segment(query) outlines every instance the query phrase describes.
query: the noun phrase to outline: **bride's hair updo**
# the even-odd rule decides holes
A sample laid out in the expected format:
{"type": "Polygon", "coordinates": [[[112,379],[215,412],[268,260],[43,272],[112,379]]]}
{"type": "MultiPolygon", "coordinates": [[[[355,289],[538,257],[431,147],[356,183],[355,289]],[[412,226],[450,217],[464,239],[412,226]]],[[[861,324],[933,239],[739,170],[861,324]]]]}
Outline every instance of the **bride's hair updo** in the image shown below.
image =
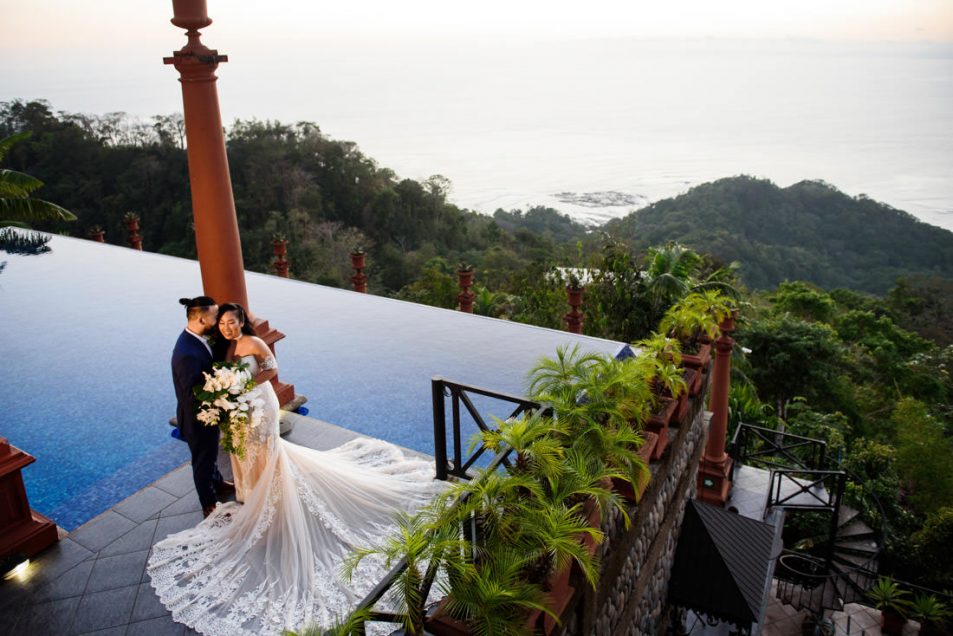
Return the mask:
{"type": "Polygon", "coordinates": [[[239,321],[242,323],[241,329],[241,333],[248,335],[257,335],[253,327],[247,318],[245,309],[240,303],[226,303],[219,306],[218,317],[219,322],[223,316],[229,312],[235,312],[239,321]]]}
{"type": "Polygon", "coordinates": [[[180,298],[179,303],[186,308],[187,316],[188,318],[192,318],[202,314],[210,308],[215,306],[216,302],[213,298],[206,296],[199,296],[194,298],[180,298]]]}

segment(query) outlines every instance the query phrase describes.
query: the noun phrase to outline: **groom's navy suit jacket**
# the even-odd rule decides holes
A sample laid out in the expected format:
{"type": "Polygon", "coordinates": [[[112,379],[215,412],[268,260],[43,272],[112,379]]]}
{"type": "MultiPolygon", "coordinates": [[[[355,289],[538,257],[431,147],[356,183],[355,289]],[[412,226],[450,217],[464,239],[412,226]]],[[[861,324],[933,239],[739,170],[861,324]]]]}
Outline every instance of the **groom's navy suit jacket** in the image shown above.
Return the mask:
{"type": "Polygon", "coordinates": [[[202,343],[193,335],[184,329],[175,344],[171,360],[173,379],[177,401],[177,409],[176,416],[179,428],[184,438],[190,442],[198,437],[213,436],[217,445],[217,427],[207,427],[196,420],[196,401],[192,388],[204,381],[203,372],[212,372],[213,357],[202,343]]]}

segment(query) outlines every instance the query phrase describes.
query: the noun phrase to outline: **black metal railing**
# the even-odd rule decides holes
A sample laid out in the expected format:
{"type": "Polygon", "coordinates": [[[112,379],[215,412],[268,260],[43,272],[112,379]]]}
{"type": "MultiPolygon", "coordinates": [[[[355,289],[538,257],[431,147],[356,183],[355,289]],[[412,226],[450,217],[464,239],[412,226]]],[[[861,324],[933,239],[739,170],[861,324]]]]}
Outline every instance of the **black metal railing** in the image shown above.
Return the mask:
{"type": "MultiPolygon", "coordinates": [[[[477,428],[473,433],[490,430],[485,417],[475,405],[472,396],[477,395],[507,404],[516,405],[507,417],[514,418],[543,409],[539,403],[522,397],[435,377],[432,381],[432,394],[434,425],[434,452],[436,467],[436,478],[445,481],[452,477],[463,479],[479,479],[496,471],[499,467],[508,465],[512,448],[505,448],[494,456],[477,476],[468,471],[486,450],[482,445],[464,459],[463,454],[463,428],[461,415],[464,411],[469,414],[477,428]],[[452,461],[448,456],[448,440],[447,401],[448,397],[450,402],[450,416],[449,429],[452,433],[452,461]]],[[[368,612],[367,622],[401,623],[403,619],[400,614],[372,609],[394,585],[408,567],[407,559],[401,559],[355,608],[355,612],[368,612]]],[[[440,558],[429,563],[422,582],[420,598],[427,599],[440,566],[440,558]]],[[[465,492],[448,506],[448,514],[466,502],[470,492],[465,492]]],[[[366,630],[362,622],[355,629],[354,636],[365,636],[366,630]]],[[[461,528],[461,535],[471,538],[474,533],[473,528],[461,528]]]]}
{"type": "Polygon", "coordinates": [[[844,490],[846,474],[842,471],[790,469],[773,469],[771,473],[771,484],[766,507],[783,507],[789,509],[812,510],[831,512],[836,516],[844,490]]]}
{"type": "Polygon", "coordinates": [[[728,452],[734,460],[734,464],[759,465],[769,468],[799,468],[807,470],[820,470],[826,468],[826,445],[824,441],[747,424],[741,422],[734,433],[728,452]]]}
{"type": "MultiPolygon", "coordinates": [[[[434,454],[436,466],[436,478],[446,480],[451,476],[461,479],[473,479],[468,471],[481,456],[485,453],[486,449],[481,445],[467,458],[463,457],[463,435],[461,421],[461,404],[478,428],[474,433],[490,430],[484,417],[475,406],[471,396],[477,395],[501,402],[516,405],[508,417],[514,418],[543,409],[541,404],[526,398],[471,385],[462,384],[435,376],[432,380],[432,391],[434,434],[434,454]],[[452,459],[448,458],[447,437],[447,398],[449,398],[451,411],[450,429],[452,433],[452,459]]],[[[509,464],[504,460],[504,466],[509,464]]]]}
{"type": "MultiPolygon", "coordinates": [[[[403,619],[402,615],[390,612],[376,611],[371,610],[391,588],[408,567],[407,559],[403,557],[364,598],[354,609],[354,613],[369,611],[367,622],[376,622],[401,623],[403,619]]],[[[439,558],[430,562],[422,582],[420,596],[425,602],[429,595],[441,562],[439,558]]],[[[507,461],[513,449],[508,447],[497,453],[477,478],[478,479],[492,473],[507,461]]],[[[463,493],[448,506],[447,511],[448,515],[466,502],[470,495],[469,491],[463,493]]],[[[353,636],[365,636],[366,632],[365,625],[361,622],[353,632],[353,636]]],[[[462,529],[460,534],[469,535],[466,529],[462,529]]]]}

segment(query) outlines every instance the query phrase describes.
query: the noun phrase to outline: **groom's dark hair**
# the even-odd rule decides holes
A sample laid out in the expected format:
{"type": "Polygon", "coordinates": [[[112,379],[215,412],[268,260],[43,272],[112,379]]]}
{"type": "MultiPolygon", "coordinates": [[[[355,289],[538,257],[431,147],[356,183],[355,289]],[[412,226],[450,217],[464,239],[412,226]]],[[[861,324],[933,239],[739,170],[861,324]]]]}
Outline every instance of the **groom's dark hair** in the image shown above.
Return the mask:
{"type": "Polygon", "coordinates": [[[186,308],[187,318],[191,319],[204,313],[217,304],[211,297],[205,296],[201,296],[193,298],[180,298],[178,302],[186,308]]]}

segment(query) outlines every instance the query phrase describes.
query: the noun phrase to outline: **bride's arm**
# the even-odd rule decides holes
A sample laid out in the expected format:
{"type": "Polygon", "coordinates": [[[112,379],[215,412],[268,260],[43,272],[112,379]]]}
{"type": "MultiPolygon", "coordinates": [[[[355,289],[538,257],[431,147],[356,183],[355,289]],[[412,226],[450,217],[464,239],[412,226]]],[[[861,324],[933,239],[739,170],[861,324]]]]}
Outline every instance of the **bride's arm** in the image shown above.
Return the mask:
{"type": "Polygon", "coordinates": [[[262,384],[269,381],[277,375],[277,363],[271,351],[261,338],[255,337],[252,341],[254,345],[254,354],[258,360],[259,372],[253,380],[258,384],[262,384]]]}

